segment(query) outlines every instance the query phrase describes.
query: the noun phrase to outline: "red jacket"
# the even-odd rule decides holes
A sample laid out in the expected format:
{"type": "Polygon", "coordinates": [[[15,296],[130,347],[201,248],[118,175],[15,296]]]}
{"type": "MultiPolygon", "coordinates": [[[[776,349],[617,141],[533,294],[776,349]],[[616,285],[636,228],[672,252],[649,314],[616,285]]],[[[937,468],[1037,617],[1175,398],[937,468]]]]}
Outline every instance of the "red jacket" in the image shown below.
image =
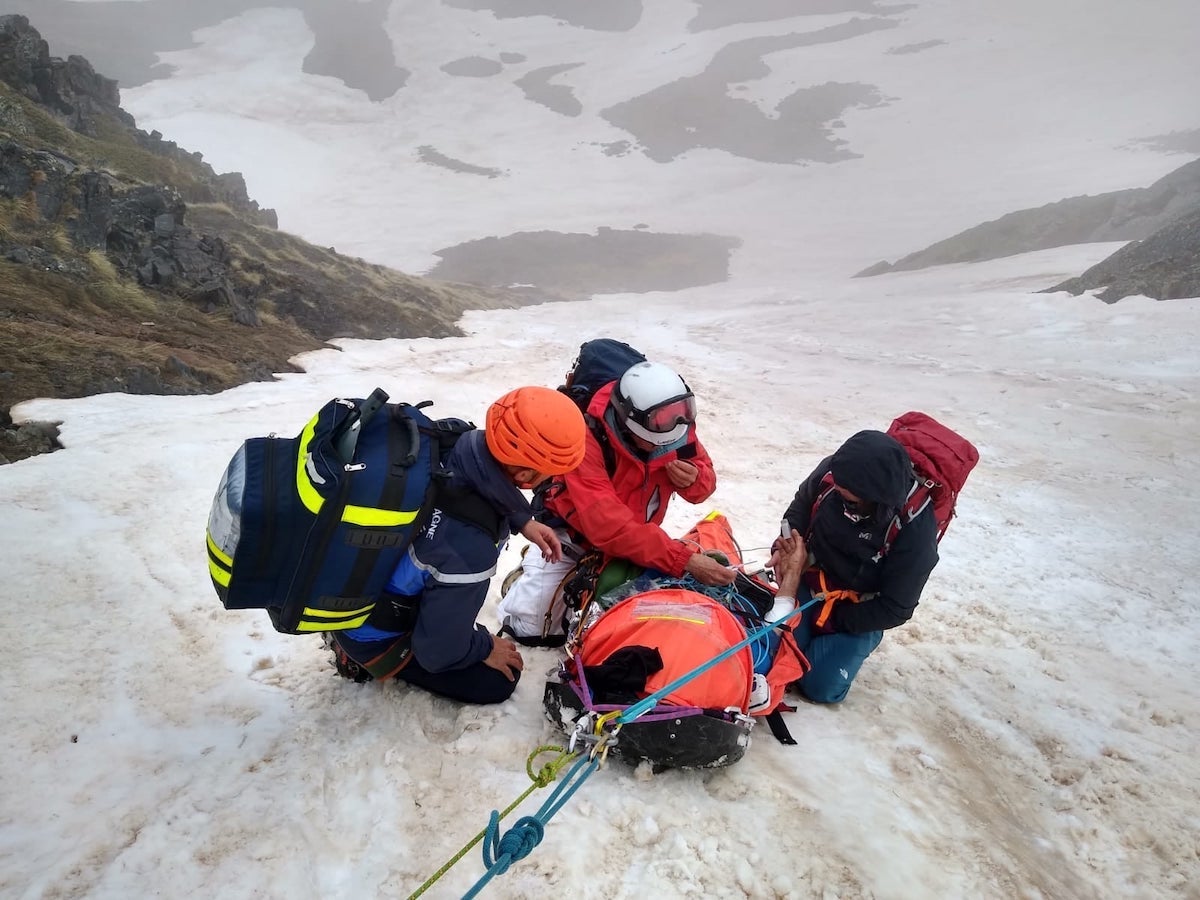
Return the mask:
{"type": "Polygon", "coordinates": [[[615,382],[596,391],[587,411],[606,430],[616,463],[612,477],[607,473],[601,444],[589,430],[585,458],[576,470],[561,477],[547,495],[546,509],[566,522],[570,529],[608,556],[628,559],[638,565],[654,568],[676,577],[681,576],[694,548],[668,536],[661,527],[671,495],[677,493],[690,503],[701,503],[715,491],[716,477],[711,459],[691,427],[683,455],[676,448],[646,462],[638,458],[604,418],[615,382]],[[686,489],[676,491],[665,472],[668,462],[681,458],[693,464],[698,470],[697,480],[686,489]]]}

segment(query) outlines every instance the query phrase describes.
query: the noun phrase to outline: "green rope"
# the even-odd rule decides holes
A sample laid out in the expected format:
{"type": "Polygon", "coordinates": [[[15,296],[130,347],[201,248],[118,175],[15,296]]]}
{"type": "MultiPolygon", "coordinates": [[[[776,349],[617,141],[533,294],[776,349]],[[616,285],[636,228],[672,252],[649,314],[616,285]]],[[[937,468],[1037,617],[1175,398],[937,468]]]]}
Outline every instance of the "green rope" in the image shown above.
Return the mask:
{"type": "MultiPolygon", "coordinates": [[[[522,803],[534,790],[547,786],[555,781],[562,768],[574,758],[575,754],[555,745],[542,745],[534,750],[527,759],[526,771],[533,783],[497,817],[501,819],[522,803]],[[543,753],[556,751],[560,754],[558,758],[550,761],[535,773],[533,767],[534,759],[543,753]]],[[[468,852],[486,836],[489,828],[485,827],[467,844],[415,891],[407,900],[414,900],[419,897],[445,874],[468,852]]]]}

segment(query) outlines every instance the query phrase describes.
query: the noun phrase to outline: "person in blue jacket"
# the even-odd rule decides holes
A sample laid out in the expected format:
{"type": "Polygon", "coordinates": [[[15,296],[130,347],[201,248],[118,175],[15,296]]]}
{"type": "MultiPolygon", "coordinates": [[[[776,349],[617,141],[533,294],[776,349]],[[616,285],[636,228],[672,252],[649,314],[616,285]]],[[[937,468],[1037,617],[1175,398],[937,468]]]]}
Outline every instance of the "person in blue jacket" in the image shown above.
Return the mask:
{"type": "Polygon", "coordinates": [[[884,632],[910,620],[929,576],[938,561],[937,524],[931,504],[900,528],[888,548],[889,530],[915,484],[913,465],[904,447],[886,433],[867,430],[853,435],[831,456],[822,461],[798,489],[784,516],[783,527],[789,534],[776,540],[770,561],[778,580],[778,592],[769,619],[778,620],[795,609],[799,592],[801,603],[815,597],[819,601],[790,622],[796,641],[813,668],[796,683],[804,697],[816,703],[837,703],[845,698],[863,663],[881,642],[884,632]]]}
{"type": "Polygon", "coordinates": [[[549,558],[561,557],[561,546],[552,529],[534,521],[529,502],[523,493],[547,478],[574,470],[584,456],[587,429],[581,412],[568,397],[550,388],[528,386],[509,392],[489,407],[484,431],[470,430],[459,438],[443,462],[453,474],[440,495],[429,522],[396,569],[366,625],[327,635],[339,673],[358,682],[393,677],[449,698],[470,703],[498,703],[512,695],[524,664],[513,641],[494,635],[476,621],[508,536],[518,530],[549,558]]]}

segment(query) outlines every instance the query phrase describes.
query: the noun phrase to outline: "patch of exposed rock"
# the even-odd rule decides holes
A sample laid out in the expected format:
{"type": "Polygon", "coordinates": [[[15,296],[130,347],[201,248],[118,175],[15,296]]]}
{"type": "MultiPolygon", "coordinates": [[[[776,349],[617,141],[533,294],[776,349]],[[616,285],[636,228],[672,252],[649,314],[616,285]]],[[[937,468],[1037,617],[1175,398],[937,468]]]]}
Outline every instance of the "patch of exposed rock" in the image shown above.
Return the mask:
{"type": "Polygon", "coordinates": [[[104,392],[183,394],[215,391],[293,369],[289,359],[335,338],[440,337],[459,333],[456,322],[465,309],[521,305],[529,300],[513,291],[436,283],[320,248],[277,229],[275,214],[250,199],[240,173],[217,174],[198,154],[186,151],[156,132],[144,133],[121,107],[115,81],[97,74],[84,57],[50,58],[47,44],[22,15],[0,17],[0,460],[16,460],[57,446],[55,427],[26,423],[14,427],[8,411],[13,404],[35,397],[75,397],[104,392]]]}
{"type": "Polygon", "coordinates": [[[1147,239],[1130,243],[1080,275],[1057,285],[1047,291],[1067,291],[1077,295],[1085,291],[1098,290],[1098,298],[1111,303],[1127,296],[1140,295],[1162,300],[1200,298],[1200,207],[1160,229],[1147,239]]]}
{"type": "Polygon", "coordinates": [[[879,262],[857,273],[856,277],[868,277],[892,271],[914,270],[942,264],[980,261],[1073,244],[1135,240],[1147,238],[1168,224],[1200,207],[1200,160],[1195,160],[1174,171],[1148,187],[1070,198],[1033,209],[1017,211],[974,227],[902,258],[894,263],[879,262]]]}

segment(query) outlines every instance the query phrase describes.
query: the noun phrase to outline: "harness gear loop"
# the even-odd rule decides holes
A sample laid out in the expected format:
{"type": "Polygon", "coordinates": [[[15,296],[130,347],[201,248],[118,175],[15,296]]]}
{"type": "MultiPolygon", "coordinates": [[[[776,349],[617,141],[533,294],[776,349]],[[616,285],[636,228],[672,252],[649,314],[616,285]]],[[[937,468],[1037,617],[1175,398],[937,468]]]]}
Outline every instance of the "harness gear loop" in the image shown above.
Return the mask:
{"type": "Polygon", "coordinates": [[[815,627],[824,627],[836,602],[844,600],[849,600],[855,603],[860,602],[861,596],[858,592],[850,590],[828,590],[824,570],[818,570],[819,580],[821,590],[819,595],[823,600],[823,605],[815,621],[815,627]]]}

